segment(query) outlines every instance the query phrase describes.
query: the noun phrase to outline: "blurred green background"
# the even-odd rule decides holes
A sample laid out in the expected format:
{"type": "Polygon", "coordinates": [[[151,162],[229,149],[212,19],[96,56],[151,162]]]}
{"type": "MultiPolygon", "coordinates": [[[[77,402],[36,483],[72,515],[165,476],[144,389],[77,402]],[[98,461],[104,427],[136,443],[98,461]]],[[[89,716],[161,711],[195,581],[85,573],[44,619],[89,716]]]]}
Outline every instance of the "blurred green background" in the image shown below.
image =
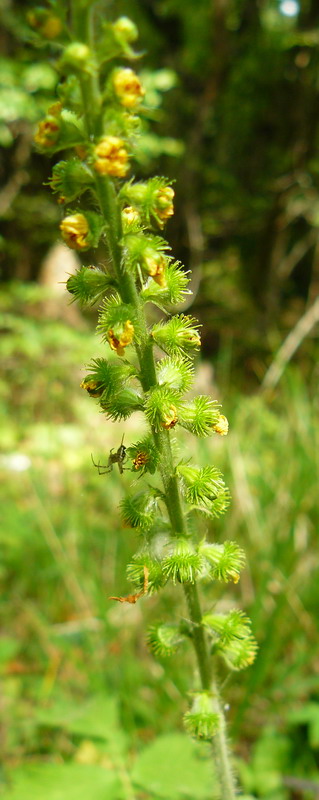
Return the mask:
{"type": "MultiPolygon", "coordinates": [[[[249,613],[260,646],[255,665],[231,679],[225,688],[230,732],[244,796],[277,800],[319,799],[318,502],[318,393],[319,245],[319,8],[316,0],[164,0],[152,1],[99,3],[111,19],[126,13],[140,28],[141,72],[146,91],[146,107],[136,177],[163,174],[176,181],[176,212],[166,231],[175,255],[192,271],[193,311],[203,325],[203,345],[195,379],[198,389],[220,399],[231,426],[227,440],[199,442],[181,434],[180,448],[201,463],[214,462],[224,471],[233,499],[228,515],[209,529],[211,540],[236,539],[246,551],[248,566],[239,584],[214,596],[206,589],[205,605],[241,606],[249,613]]],[[[156,662],[144,646],[147,623],[185,614],[181,593],[176,588],[131,607],[110,603],[107,596],[129,592],[124,570],[138,543],[134,534],[122,528],[117,508],[131,474],[98,476],[90,456],[106,461],[110,447],[133,442],[143,422],[138,416],[122,425],[107,422],[79,386],[89,360],[105,351],[95,334],[96,310],[83,314],[67,302],[63,282],[75,263],[56,241],[61,212],[45,184],[53,166],[31,146],[34,127],[55,96],[54,50],[34,47],[25,16],[34,3],[0,0],[1,19],[0,122],[1,311],[2,371],[0,384],[1,434],[1,585],[0,606],[1,750],[0,795],[6,800],[122,800],[204,800],[217,796],[206,745],[196,746],[183,733],[181,719],[193,681],[193,660],[187,651],[168,662],[156,662]]]]}

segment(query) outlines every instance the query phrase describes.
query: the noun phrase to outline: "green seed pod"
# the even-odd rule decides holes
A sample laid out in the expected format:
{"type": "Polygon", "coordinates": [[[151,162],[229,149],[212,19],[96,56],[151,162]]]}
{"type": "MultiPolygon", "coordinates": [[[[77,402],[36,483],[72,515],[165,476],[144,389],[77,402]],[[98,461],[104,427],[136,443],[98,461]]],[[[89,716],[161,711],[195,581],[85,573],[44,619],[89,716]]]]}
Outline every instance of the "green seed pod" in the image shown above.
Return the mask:
{"type": "Polygon", "coordinates": [[[144,408],[145,414],[149,422],[157,432],[163,429],[170,429],[174,427],[178,420],[179,396],[177,392],[166,386],[157,386],[149,393],[144,408]]]}
{"type": "Polygon", "coordinates": [[[195,551],[190,541],[184,538],[180,538],[170,545],[170,555],[166,557],[162,563],[163,572],[167,577],[172,579],[173,583],[179,582],[182,583],[194,583],[197,575],[201,572],[202,566],[202,561],[201,554],[195,551]]]}
{"type": "Polygon", "coordinates": [[[200,339],[198,331],[199,324],[196,319],[181,314],[173,317],[167,322],[161,322],[153,326],[151,335],[156,343],[166,352],[171,355],[188,355],[200,347],[200,339]]]}
{"type": "Polygon", "coordinates": [[[198,395],[194,400],[189,403],[182,406],[180,414],[180,423],[183,427],[200,437],[205,437],[210,435],[214,431],[214,427],[220,416],[220,407],[217,401],[213,400],[209,397],[204,395],[198,395]]]}
{"type": "Polygon", "coordinates": [[[126,524],[133,528],[139,528],[146,531],[152,527],[155,517],[157,509],[157,499],[154,494],[142,492],[125,497],[121,504],[121,510],[123,519],[126,524]]]}
{"type": "Polygon", "coordinates": [[[204,505],[210,507],[212,503],[218,496],[220,492],[224,490],[225,485],[220,471],[216,468],[212,466],[207,466],[201,469],[187,465],[179,464],[176,471],[181,475],[187,487],[186,494],[186,498],[187,502],[196,507],[204,505]]]}
{"type": "Polygon", "coordinates": [[[235,583],[239,582],[240,573],[245,563],[245,555],[243,551],[236,542],[227,541],[223,544],[211,544],[204,541],[198,546],[198,551],[206,562],[210,570],[211,576],[215,579],[226,582],[232,581],[235,583]]]}
{"type": "Polygon", "coordinates": [[[209,633],[216,637],[217,636],[222,645],[228,645],[234,640],[240,640],[251,635],[251,621],[240,609],[233,609],[227,614],[219,614],[209,613],[204,615],[202,619],[202,623],[209,633]]]}
{"type": "Polygon", "coordinates": [[[144,568],[146,567],[148,571],[148,582],[147,593],[150,595],[156,593],[164,586],[167,581],[167,579],[163,573],[160,560],[151,556],[148,550],[145,549],[138,552],[133,558],[132,562],[127,567],[127,578],[140,588],[142,588],[144,583],[144,568]]]}
{"type": "Polygon", "coordinates": [[[256,658],[258,647],[256,640],[252,635],[250,635],[243,638],[231,640],[228,644],[218,643],[216,649],[223,657],[228,667],[234,671],[238,671],[246,668],[252,664],[256,658]]]}
{"type": "Polygon", "coordinates": [[[213,696],[208,692],[198,692],[193,694],[193,700],[191,708],[184,716],[184,724],[186,729],[194,738],[206,741],[210,741],[217,732],[220,725],[220,715],[216,709],[216,705],[213,696]]]}
{"type": "Polygon", "coordinates": [[[52,176],[49,183],[53,191],[60,193],[60,202],[70,202],[83,193],[86,189],[91,187],[94,181],[93,175],[87,166],[80,160],[80,159],[74,158],[67,161],[61,161],[53,167],[52,176]]]}
{"type": "Polygon", "coordinates": [[[149,627],[147,634],[147,642],[154,655],[160,658],[165,658],[169,657],[175,653],[180,645],[183,641],[178,625],[163,623],[156,623],[149,627]]]}
{"type": "Polygon", "coordinates": [[[98,302],[104,297],[107,290],[114,285],[113,279],[98,268],[94,266],[84,267],[83,265],[75,274],[70,276],[67,281],[66,286],[69,293],[73,295],[74,300],[78,300],[81,306],[88,305],[93,305],[98,302]]]}

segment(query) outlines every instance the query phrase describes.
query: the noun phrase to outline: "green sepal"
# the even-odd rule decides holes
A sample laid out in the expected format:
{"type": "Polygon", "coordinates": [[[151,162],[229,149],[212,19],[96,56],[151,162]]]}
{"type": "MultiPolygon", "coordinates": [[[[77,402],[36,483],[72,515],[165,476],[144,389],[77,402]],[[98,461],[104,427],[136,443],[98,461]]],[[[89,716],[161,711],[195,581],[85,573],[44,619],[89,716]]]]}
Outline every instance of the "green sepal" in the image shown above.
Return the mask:
{"type": "Polygon", "coordinates": [[[186,712],[183,719],[186,730],[192,736],[197,739],[207,741],[211,741],[214,736],[217,732],[221,723],[221,718],[216,706],[213,695],[208,692],[198,692],[193,694],[193,702],[190,710],[186,712]]]}
{"type": "Polygon", "coordinates": [[[61,57],[58,63],[58,67],[63,74],[73,74],[75,73],[89,75],[94,74],[95,66],[93,54],[89,47],[85,43],[73,41],[65,46],[61,57]]]}
{"type": "Polygon", "coordinates": [[[210,507],[212,503],[218,496],[225,486],[221,472],[215,467],[211,466],[207,466],[203,468],[199,468],[193,467],[187,464],[179,464],[176,471],[183,479],[186,485],[186,499],[188,503],[195,507],[207,506],[210,507]]]}
{"type": "Polygon", "coordinates": [[[59,193],[65,202],[69,202],[81,195],[84,191],[92,186],[94,182],[94,178],[89,168],[78,158],[73,158],[67,161],[61,161],[53,167],[52,175],[48,183],[53,191],[59,193]]]}
{"type": "Polygon", "coordinates": [[[127,448],[127,453],[130,459],[134,462],[133,465],[132,470],[136,471],[140,476],[148,472],[153,475],[156,470],[159,458],[158,450],[155,446],[151,436],[145,436],[141,440],[127,448]]]}
{"type": "Polygon", "coordinates": [[[205,513],[208,513],[209,516],[216,519],[223,515],[226,511],[230,505],[231,497],[228,487],[224,485],[218,495],[213,501],[210,505],[209,508],[205,509],[205,513]]]}
{"type": "Polygon", "coordinates": [[[139,528],[144,531],[150,529],[153,525],[157,509],[157,496],[149,491],[148,492],[142,491],[133,495],[129,495],[124,498],[121,504],[121,511],[124,522],[132,528],[139,528]]]}
{"type": "Polygon", "coordinates": [[[257,643],[253,635],[249,635],[239,639],[232,639],[228,644],[218,643],[214,648],[214,652],[220,653],[223,657],[228,667],[234,671],[238,671],[246,668],[252,664],[256,657],[258,649],[257,643]]]}
{"type": "Polygon", "coordinates": [[[160,322],[153,326],[151,334],[155,342],[166,352],[170,355],[188,355],[197,350],[200,346],[200,339],[198,331],[199,324],[196,319],[182,314],[173,316],[168,322],[160,322]]]}
{"type": "Polygon", "coordinates": [[[53,154],[77,145],[85,144],[86,140],[86,137],[82,122],[75,113],[64,108],[59,115],[51,117],[49,114],[43,122],[51,120],[59,124],[59,131],[58,131],[55,139],[50,146],[40,144],[35,137],[35,143],[36,147],[40,152],[48,154],[53,154]]]}
{"type": "Polygon", "coordinates": [[[170,554],[162,561],[162,569],[167,578],[171,578],[174,583],[178,582],[183,583],[193,583],[202,569],[202,558],[200,553],[195,551],[188,539],[182,538],[174,540],[170,546],[170,554]]]}
{"type": "Polygon", "coordinates": [[[114,279],[95,266],[82,266],[75,274],[70,276],[66,283],[66,287],[70,294],[79,302],[81,306],[89,305],[93,305],[101,300],[109,288],[114,286],[114,279]]]}
{"type": "Polygon", "coordinates": [[[168,356],[158,361],[156,365],[157,378],[160,385],[166,385],[171,389],[178,392],[185,392],[190,388],[193,382],[194,374],[194,369],[189,360],[179,356],[172,357],[168,356]]]}
{"type": "Polygon", "coordinates": [[[236,542],[227,541],[223,544],[211,543],[204,542],[199,545],[198,550],[201,556],[206,562],[209,573],[211,577],[220,581],[237,583],[245,563],[245,555],[243,551],[236,542]]]}
{"type": "Polygon", "coordinates": [[[204,395],[199,395],[189,403],[183,405],[180,412],[179,423],[185,428],[194,434],[200,437],[205,437],[213,433],[216,424],[220,416],[220,407],[217,401],[213,400],[209,397],[204,395]]]}
{"type": "Polygon", "coordinates": [[[142,550],[133,556],[133,560],[127,567],[127,578],[140,588],[142,588],[144,584],[144,567],[147,567],[148,571],[148,584],[147,591],[149,595],[156,593],[164,586],[167,581],[167,579],[163,573],[160,561],[150,556],[149,552],[142,550]]]}
{"type": "Polygon", "coordinates": [[[186,272],[178,261],[171,261],[168,256],[164,275],[165,277],[166,286],[159,286],[155,281],[150,278],[139,293],[145,302],[152,302],[160,308],[164,310],[184,301],[186,296],[192,294],[187,288],[189,283],[188,272],[186,272]]]}
{"type": "Polygon", "coordinates": [[[104,341],[109,341],[109,331],[112,330],[115,336],[121,336],[127,322],[133,323],[134,329],[134,333],[136,336],[136,316],[134,308],[132,305],[122,303],[120,295],[116,293],[104,301],[100,310],[97,328],[101,333],[104,341]]]}
{"type": "Polygon", "coordinates": [[[172,656],[178,649],[182,643],[184,638],[181,634],[178,626],[173,624],[159,622],[150,626],[147,632],[147,642],[151,650],[156,657],[165,658],[172,656]]]}
{"type": "Polygon", "coordinates": [[[157,386],[148,393],[144,408],[145,414],[151,426],[158,432],[164,428],[168,429],[174,426],[178,420],[179,397],[178,393],[167,386],[157,386]]]}
{"type": "Polygon", "coordinates": [[[143,397],[137,390],[129,387],[118,390],[110,397],[103,394],[100,400],[101,409],[106,413],[108,418],[115,421],[128,418],[132,413],[143,409],[143,397]]]}
{"type": "Polygon", "coordinates": [[[124,55],[127,59],[132,60],[138,58],[140,54],[135,52],[129,43],[135,41],[138,36],[138,31],[134,23],[127,17],[119,17],[113,24],[102,22],[102,32],[97,42],[96,47],[97,59],[99,66],[119,56],[124,55]]]}
{"type": "Polygon", "coordinates": [[[141,214],[142,220],[148,226],[155,222],[162,229],[164,225],[164,221],[161,217],[163,210],[170,205],[169,201],[163,203],[163,192],[168,189],[172,190],[171,183],[167,178],[155,176],[146,182],[138,182],[130,181],[124,184],[120,192],[120,198],[134,207],[138,208],[141,214]]]}
{"type": "Polygon", "coordinates": [[[229,614],[221,614],[207,613],[202,618],[202,623],[209,633],[211,633],[216,639],[216,634],[221,645],[228,645],[234,640],[239,640],[251,635],[251,621],[244,613],[244,612],[238,609],[233,609],[227,613],[229,614]]]}
{"type": "Polygon", "coordinates": [[[91,393],[90,389],[91,385],[95,387],[96,396],[101,397],[101,404],[105,404],[120,392],[121,392],[131,377],[135,375],[135,370],[133,366],[127,363],[116,361],[108,361],[102,358],[96,358],[88,366],[89,372],[84,379],[83,384],[87,381],[88,386],[83,385],[83,388],[87,388],[89,393],[91,393]]]}
{"type": "Polygon", "coordinates": [[[132,233],[126,234],[123,238],[123,251],[125,264],[128,270],[135,274],[138,266],[148,274],[151,274],[152,265],[165,261],[165,252],[171,248],[166,241],[160,237],[150,234],[146,234],[142,233],[132,233]]]}

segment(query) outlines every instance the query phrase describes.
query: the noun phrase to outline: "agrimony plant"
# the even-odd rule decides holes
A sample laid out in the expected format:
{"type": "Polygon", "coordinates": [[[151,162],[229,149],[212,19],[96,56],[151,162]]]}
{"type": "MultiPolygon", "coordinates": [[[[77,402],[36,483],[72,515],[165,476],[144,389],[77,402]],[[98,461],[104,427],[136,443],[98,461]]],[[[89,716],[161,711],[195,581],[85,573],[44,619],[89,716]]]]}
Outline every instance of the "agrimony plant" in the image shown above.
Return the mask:
{"type": "Polygon", "coordinates": [[[134,603],[143,595],[159,592],[167,583],[182,584],[188,609],[188,621],[178,624],[166,621],[152,625],[146,638],[156,657],[169,657],[187,640],[194,649],[198,666],[199,680],[184,718],[187,731],[196,738],[212,741],[216,767],[224,800],[234,799],[235,789],[226,738],[224,717],[217,684],[215,664],[221,656],[230,670],[241,670],[253,661],[257,647],[247,617],[236,608],[225,614],[201,610],[198,587],[201,582],[238,582],[245,558],[236,542],[210,543],[194,535],[193,518],[200,514],[212,519],[226,512],[230,495],[219,470],[211,465],[202,467],[177,459],[172,450],[171,438],[180,425],[195,436],[226,435],[229,426],[216,401],[207,396],[184,397],[193,382],[193,358],[200,346],[199,322],[191,316],[171,313],[174,305],[181,302],[188,292],[188,275],[180,263],[175,261],[162,232],[173,211],[174,188],[162,176],[139,182],[131,178],[135,144],[140,134],[144,90],[135,69],[137,54],[132,47],[138,35],[134,23],[124,16],[111,23],[97,15],[95,2],[76,0],[69,5],[57,1],[28,15],[35,37],[49,39],[51,48],[56,48],[57,67],[61,74],[58,99],[38,126],[35,136],[36,148],[50,155],[67,150],[67,156],[54,166],[50,183],[62,208],[61,234],[65,243],[80,255],[105,245],[105,266],[90,263],[84,254],[82,267],[67,280],[67,289],[82,306],[100,303],[98,329],[106,345],[106,357],[93,360],[81,385],[100,406],[108,420],[125,420],[137,409],[145,414],[146,434],[125,450],[123,443],[110,458],[110,466],[118,461],[121,472],[125,457],[129,457],[133,476],[147,479],[147,491],[140,487],[122,500],[121,511],[125,525],[140,531],[140,547],[126,571],[135,591],[117,601],[134,603]],[[152,303],[164,312],[162,320],[150,327],[147,321],[147,304],[152,303]],[[154,358],[154,347],[164,355],[154,358]]]}

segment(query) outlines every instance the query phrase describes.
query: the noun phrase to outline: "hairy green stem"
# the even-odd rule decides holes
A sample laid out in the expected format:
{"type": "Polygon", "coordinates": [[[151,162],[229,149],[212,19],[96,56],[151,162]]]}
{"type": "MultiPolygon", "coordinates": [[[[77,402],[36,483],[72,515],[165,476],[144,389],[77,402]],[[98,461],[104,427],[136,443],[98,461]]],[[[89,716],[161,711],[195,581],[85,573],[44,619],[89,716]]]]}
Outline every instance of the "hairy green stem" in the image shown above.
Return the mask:
{"type": "MultiPolygon", "coordinates": [[[[118,284],[118,289],[123,302],[133,307],[137,323],[139,339],[136,349],[140,370],[140,379],[143,390],[147,392],[157,384],[155,362],[153,352],[153,344],[148,331],[143,306],[133,277],[125,268],[122,256],[121,240],[122,236],[121,215],[113,183],[108,177],[96,175],[96,187],[100,208],[106,224],[108,246],[118,284]]],[[[183,585],[192,627],[192,640],[198,664],[199,673],[203,690],[211,691],[216,703],[220,717],[220,727],[214,739],[213,750],[222,793],[222,800],[235,800],[235,790],[227,745],[225,717],[219,701],[218,690],[211,673],[211,667],[204,630],[201,622],[202,615],[196,582],[183,585]]],[[[187,534],[187,527],[172,455],[169,431],[165,430],[159,431],[152,430],[155,445],[160,454],[160,469],[165,492],[165,500],[172,529],[175,534],[187,534]]],[[[90,139],[100,134],[102,125],[100,93],[98,87],[98,76],[94,71],[82,77],[80,82],[84,109],[84,123],[90,139]]],[[[75,30],[81,39],[89,44],[93,52],[92,19],[90,14],[85,15],[85,32],[76,1],[72,1],[72,17],[75,30]]]]}

